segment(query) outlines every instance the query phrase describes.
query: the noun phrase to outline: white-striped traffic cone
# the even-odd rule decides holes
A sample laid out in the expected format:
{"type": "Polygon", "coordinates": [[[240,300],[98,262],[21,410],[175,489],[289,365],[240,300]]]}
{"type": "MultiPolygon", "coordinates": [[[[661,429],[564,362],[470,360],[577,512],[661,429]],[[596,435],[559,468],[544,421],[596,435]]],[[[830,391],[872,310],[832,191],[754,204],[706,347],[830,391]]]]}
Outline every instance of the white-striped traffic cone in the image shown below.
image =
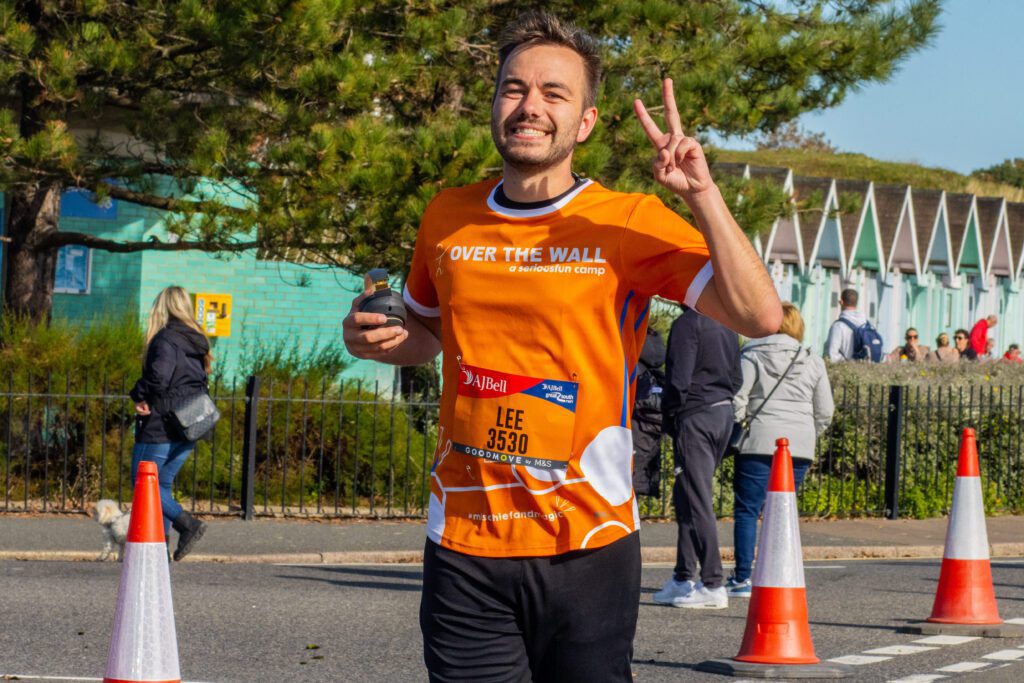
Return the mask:
{"type": "Polygon", "coordinates": [[[699,670],[738,676],[750,676],[760,678],[841,678],[851,674],[848,666],[831,662],[821,663],[815,654],[809,627],[798,513],[792,461],[787,439],[778,439],[772,463],[752,583],[752,590],[745,632],[739,654],[731,660],[723,659],[710,660],[697,665],[699,670]]]}
{"type": "Polygon", "coordinates": [[[1024,634],[1024,627],[1012,624],[1004,624],[999,616],[991,572],[989,549],[975,433],[974,429],[964,428],[962,433],[959,451],[958,464],[939,580],[931,615],[926,621],[903,630],[925,634],[950,634],[998,637],[1018,637],[1024,634]]]}
{"type": "Polygon", "coordinates": [[[169,576],[167,549],[165,542],[156,463],[139,462],[118,594],[117,603],[104,683],[180,683],[179,662],[169,576]]]}

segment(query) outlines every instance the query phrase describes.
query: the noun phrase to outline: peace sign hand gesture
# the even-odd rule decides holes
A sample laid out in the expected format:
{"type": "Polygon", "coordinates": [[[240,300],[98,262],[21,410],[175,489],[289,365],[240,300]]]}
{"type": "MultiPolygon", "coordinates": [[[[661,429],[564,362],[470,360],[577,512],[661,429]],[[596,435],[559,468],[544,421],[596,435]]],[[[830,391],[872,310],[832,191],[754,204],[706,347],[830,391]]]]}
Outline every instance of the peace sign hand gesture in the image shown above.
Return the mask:
{"type": "Polygon", "coordinates": [[[634,100],[634,111],[656,152],[656,156],[652,163],[654,178],[665,187],[685,199],[691,196],[714,187],[704,152],[695,138],[687,137],[683,131],[673,92],[673,81],[667,77],[663,82],[663,99],[667,131],[663,133],[654,121],[640,99],[634,100]]]}

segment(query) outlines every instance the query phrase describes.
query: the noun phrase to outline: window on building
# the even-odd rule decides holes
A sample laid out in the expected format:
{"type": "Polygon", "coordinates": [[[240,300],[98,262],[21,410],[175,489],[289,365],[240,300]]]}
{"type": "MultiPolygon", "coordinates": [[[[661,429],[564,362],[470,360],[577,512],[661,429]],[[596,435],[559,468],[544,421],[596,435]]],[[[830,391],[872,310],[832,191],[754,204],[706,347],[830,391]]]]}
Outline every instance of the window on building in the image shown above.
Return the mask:
{"type": "Polygon", "coordinates": [[[91,277],[91,250],[83,246],[77,245],[69,245],[58,249],[54,289],[54,293],[81,294],[86,294],[90,293],[91,277]]]}

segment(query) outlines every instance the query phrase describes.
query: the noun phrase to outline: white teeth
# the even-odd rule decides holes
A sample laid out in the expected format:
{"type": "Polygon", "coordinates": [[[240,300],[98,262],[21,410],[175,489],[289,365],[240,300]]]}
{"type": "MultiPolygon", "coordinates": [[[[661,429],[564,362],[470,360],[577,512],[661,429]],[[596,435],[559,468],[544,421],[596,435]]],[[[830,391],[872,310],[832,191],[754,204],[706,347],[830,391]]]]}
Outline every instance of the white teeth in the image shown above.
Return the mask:
{"type": "Polygon", "coordinates": [[[514,134],[519,135],[533,137],[540,137],[546,134],[542,131],[531,129],[524,129],[520,128],[518,129],[514,129],[514,134]]]}

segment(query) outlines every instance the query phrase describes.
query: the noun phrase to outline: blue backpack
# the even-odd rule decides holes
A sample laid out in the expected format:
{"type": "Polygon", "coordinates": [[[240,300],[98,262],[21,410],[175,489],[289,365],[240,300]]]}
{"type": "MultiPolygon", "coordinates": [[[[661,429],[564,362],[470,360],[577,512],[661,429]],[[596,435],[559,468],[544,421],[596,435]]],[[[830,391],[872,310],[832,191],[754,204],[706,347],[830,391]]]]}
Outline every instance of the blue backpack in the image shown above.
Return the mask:
{"type": "Polygon", "coordinates": [[[853,351],[852,360],[869,360],[875,363],[881,363],[883,356],[883,341],[881,336],[869,321],[858,327],[847,319],[839,318],[839,321],[845,323],[853,332],[853,351]]]}

